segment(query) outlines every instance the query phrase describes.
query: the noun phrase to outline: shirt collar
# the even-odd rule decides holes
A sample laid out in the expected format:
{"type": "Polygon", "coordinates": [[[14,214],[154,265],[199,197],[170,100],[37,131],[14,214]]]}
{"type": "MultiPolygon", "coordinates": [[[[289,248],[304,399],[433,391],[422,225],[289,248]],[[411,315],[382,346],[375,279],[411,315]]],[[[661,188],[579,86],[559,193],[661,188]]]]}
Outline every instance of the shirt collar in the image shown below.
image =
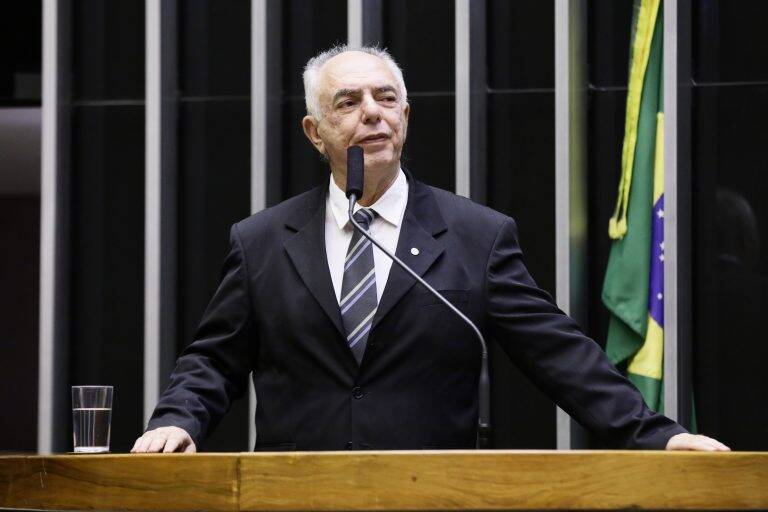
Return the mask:
{"type": "MultiPolygon", "coordinates": [[[[396,227],[401,223],[408,198],[408,183],[403,170],[399,169],[395,181],[375,203],[369,207],[375,211],[384,220],[396,227]]],[[[331,175],[329,186],[329,201],[333,215],[339,229],[344,229],[348,222],[348,200],[344,191],[339,188],[331,175]]],[[[354,212],[361,208],[360,204],[355,204],[354,212]]]]}

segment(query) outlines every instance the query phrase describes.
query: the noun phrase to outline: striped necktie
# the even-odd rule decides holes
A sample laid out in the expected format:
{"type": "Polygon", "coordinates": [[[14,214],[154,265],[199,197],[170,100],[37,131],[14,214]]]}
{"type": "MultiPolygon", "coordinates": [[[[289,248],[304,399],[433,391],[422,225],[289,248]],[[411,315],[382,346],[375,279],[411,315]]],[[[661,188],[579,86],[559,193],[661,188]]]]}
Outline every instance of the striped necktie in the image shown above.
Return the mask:
{"type": "MultiPolygon", "coordinates": [[[[347,341],[356,360],[360,365],[366,346],[367,339],[377,307],[377,297],[375,269],[372,244],[359,231],[355,230],[349,246],[345,260],[340,305],[343,325],[347,335],[347,341]]],[[[355,220],[367,231],[372,220],[376,217],[376,213],[370,209],[361,208],[354,215],[355,220]]]]}

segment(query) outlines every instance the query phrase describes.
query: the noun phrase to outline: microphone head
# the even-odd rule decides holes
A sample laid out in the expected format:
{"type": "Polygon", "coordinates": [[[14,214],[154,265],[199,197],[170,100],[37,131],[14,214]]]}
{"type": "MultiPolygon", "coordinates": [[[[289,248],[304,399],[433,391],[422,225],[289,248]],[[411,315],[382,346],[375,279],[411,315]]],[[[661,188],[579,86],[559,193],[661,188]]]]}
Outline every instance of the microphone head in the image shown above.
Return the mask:
{"type": "Polygon", "coordinates": [[[364,157],[363,148],[359,146],[350,146],[347,151],[347,171],[346,194],[348,199],[353,193],[358,198],[362,197],[364,185],[364,157]]]}

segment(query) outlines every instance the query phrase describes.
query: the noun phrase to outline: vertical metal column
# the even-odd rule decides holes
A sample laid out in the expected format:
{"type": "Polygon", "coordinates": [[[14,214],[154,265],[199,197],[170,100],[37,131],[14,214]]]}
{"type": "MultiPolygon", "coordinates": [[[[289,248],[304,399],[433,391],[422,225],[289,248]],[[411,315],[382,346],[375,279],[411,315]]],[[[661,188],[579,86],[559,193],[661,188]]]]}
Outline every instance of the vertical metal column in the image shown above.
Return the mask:
{"type": "Polygon", "coordinates": [[[58,111],[59,107],[58,82],[59,65],[58,52],[58,0],[43,0],[42,108],[41,183],[40,301],[39,333],[38,436],[37,449],[40,454],[49,454],[53,451],[54,407],[55,386],[54,375],[55,342],[57,329],[56,318],[57,276],[63,270],[56,266],[62,247],[57,243],[59,198],[57,155],[58,145],[58,111]]]}
{"type": "Polygon", "coordinates": [[[144,343],[144,388],[143,393],[144,423],[148,423],[175,358],[175,284],[176,280],[175,249],[175,237],[176,113],[175,91],[176,79],[176,2],[172,0],[146,0],[146,85],[145,141],[145,232],[144,343]]]}
{"type": "Polygon", "coordinates": [[[252,18],[251,29],[251,171],[251,213],[256,213],[266,207],[267,134],[267,26],[267,0],[251,0],[251,14],[252,18]]]}
{"type": "MultiPolygon", "coordinates": [[[[265,208],[267,204],[267,175],[268,161],[267,156],[268,136],[267,132],[268,120],[268,70],[267,51],[268,47],[267,26],[267,17],[268,11],[267,0],[251,0],[251,7],[251,190],[251,213],[255,213],[265,208]]],[[[255,427],[256,401],[256,395],[252,378],[250,378],[248,399],[249,403],[248,426],[248,436],[249,450],[255,446],[257,432],[255,427]]]]}
{"type": "Polygon", "coordinates": [[[664,211],[665,232],[664,237],[664,293],[665,297],[664,322],[664,413],[687,428],[691,428],[693,403],[691,330],[692,326],[692,279],[690,263],[692,259],[691,180],[691,105],[692,101],[691,74],[692,53],[690,36],[691,2],[686,0],[664,0],[663,42],[663,87],[665,120],[664,133],[665,206],[664,211]]]}
{"type": "Polygon", "coordinates": [[[348,0],[347,5],[347,42],[350,47],[359,47],[363,45],[363,0],[348,0]]]}
{"type": "Polygon", "coordinates": [[[160,194],[162,165],[160,160],[161,112],[161,59],[160,55],[161,37],[161,6],[158,0],[147,0],[145,8],[146,68],[145,157],[145,249],[144,324],[144,367],[143,414],[144,426],[148,423],[154,406],[159,398],[160,360],[160,307],[161,237],[159,224],[161,213],[160,194]]]}
{"type": "Polygon", "coordinates": [[[487,103],[486,14],[486,0],[455,0],[455,7],[455,131],[455,154],[456,170],[455,183],[456,193],[482,203],[486,202],[487,130],[487,103]]]}
{"type": "Polygon", "coordinates": [[[64,450],[71,442],[66,429],[56,427],[71,417],[67,362],[69,322],[69,216],[70,106],[70,77],[71,17],[69,4],[60,0],[44,0],[43,5],[43,59],[41,171],[40,308],[39,326],[38,451],[45,454],[64,450]]]}
{"type": "Polygon", "coordinates": [[[665,126],[664,137],[664,169],[665,173],[664,196],[665,207],[664,226],[664,366],[663,382],[664,386],[664,410],[666,415],[674,420],[678,420],[678,384],[677,380],[678,354],[677,346],[678,338],[677,328],[678,322],[678,312],[677,308],[678,294],[677,285],[678,251],[676,234],[678,229],[677,218],[677,84],[677,5],[675,0],[667,0],[663,3],[664,13],[663,40],[663,85],[665,126]]]}
{"type": "Polygon", "coordinates": [[[351,47],[359,47],[369,45],[376,45],[381,41],[382,35],[382,0],[348,0],[347,7],[347,44],[351,47]]]}
{"type": "MultiPolygon", "coordinates": [[[[556,299],[560,308],[581,323],[585,320],[587,202],[586,197],[586,88],[586,5],[584,0],[555,0],[555,89],[556,237],[556,299]]],[[[556,413],[558,449],[570,449],[584,445],[583,435],[565,412],[558,408],[556,413]]]]}
{"type": "Polygon", "coordinates": [[[470,57],[471,32],[470,25],[470,0],[455,0],[455,169],[455,193],[470,198],[470,149],[469,145],[470,133],[470,100],[471,90],[470,57]]]}

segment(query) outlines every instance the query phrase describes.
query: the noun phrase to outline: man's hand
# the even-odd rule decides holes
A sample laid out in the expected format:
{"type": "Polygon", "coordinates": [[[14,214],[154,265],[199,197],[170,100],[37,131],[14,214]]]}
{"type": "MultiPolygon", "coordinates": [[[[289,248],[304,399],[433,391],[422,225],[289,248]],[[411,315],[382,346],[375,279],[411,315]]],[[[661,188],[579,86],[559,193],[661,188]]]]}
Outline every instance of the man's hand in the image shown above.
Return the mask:
{"type": "Polygon", "coordinates": [[[702,435],[695,435],[687,433],[681,433],[670,438],[666,446],[666,450],[682,450],[705,451],[730,451],[729,447],[712,438],[702,435]]]}
{"type": "Polygon", "coordinates": [[[196,452],[196,447],[190,435],[184,430],[178,427],[168,426],[148,431],[137,439],[131,451],[133,453],[158,452],[177,452],[192,453],[196,452]]]}

